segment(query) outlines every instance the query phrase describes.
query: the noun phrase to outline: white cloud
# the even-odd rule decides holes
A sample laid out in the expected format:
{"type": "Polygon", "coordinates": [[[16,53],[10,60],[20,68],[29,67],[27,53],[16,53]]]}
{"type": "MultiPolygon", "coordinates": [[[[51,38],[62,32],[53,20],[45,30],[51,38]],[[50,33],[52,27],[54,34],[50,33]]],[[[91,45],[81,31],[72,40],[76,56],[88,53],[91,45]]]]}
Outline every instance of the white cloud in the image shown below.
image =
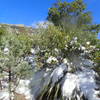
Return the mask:
{"type": "Polygon", "coordinates": [[[33,22],[32,27],[35,28],[47,28],[48,25],[52,25],[54,24],[48,21],[39,21],[37,22],[33,22]]]}

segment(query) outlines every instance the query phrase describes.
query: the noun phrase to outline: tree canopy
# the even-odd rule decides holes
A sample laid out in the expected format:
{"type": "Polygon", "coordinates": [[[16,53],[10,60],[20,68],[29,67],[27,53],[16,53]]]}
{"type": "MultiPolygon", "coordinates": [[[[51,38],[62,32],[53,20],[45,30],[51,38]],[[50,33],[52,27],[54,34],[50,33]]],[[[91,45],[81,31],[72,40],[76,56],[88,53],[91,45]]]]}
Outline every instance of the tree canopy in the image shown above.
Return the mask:
{"type": "Polygon", "coordinates": [[[49,8],[49,10],[47,18],[48,20],[54,23],[54,25],[59,26],[59,25],[63,27],[67,28],[67,32],[69,29],[77,28],[81,28],[86,31],[97,32],[100,30],[100,25],[93,24],[92,19],[91,12],[89,11],[87,11],[87,9],[86,5],[83,0],[75,0],[71,2],[64,1],[64,2],[60,0],[60,2],[59,0],[56,4],[55,2],[51,8],[49,8]]]}

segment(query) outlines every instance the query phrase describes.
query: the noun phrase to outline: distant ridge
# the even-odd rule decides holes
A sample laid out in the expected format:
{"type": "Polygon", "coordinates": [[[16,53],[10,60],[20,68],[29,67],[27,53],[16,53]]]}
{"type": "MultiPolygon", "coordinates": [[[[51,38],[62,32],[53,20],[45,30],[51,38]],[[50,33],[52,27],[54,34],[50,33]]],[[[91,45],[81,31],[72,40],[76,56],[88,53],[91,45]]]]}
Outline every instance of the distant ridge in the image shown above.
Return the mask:
{"type": "Polygon", "coordinates": [[[37,32],[35,31],[38,29],[31,27],[33,26],[26,26],[23,24],[8,24],[2,23],[1,22],[0,27],[6,29],[7,32],[14,33],[18,34],[23,33],[33,34],[37,32]]]}

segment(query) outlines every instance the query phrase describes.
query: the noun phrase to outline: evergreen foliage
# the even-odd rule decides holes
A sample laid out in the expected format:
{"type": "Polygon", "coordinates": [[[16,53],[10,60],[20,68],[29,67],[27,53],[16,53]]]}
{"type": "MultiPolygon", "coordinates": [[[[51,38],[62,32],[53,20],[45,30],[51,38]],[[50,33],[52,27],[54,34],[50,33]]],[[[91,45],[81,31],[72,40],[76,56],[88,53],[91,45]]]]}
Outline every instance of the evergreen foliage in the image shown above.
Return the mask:
{"type": "MultiPolygon", "coordinates": [[[[32,68],[30,64],[29,66],[29,63],[25,60],[25,56],[29,53],[32,46],[32,41],[31,37],[27,34],[23,34],[23,33],[18,35],[13,33],[3,33],[6,35],[2,35],[1,39],[0,43],[1,41],[0,48],[0,67],[1,75],[8,76],[7,80],[9,84],[9,90],[10,94],[15,91],[16,87],[17,87],[20,80],[21,79],[27,79],[28,77],[30,78],[31,73],[32,75],[32,68]]],[[[10,98],[11,100],[11,97],[10,98]]]]}
{"type": "Polygon", "coordinates": [[[78,28],[79,29],[81,28],[86,31],[97,32],[100,30],[100,24],[96,25],[92,23],[92,21],[91,12],[87,11],[86,6],[86,5],[83,0],[75,0],[71,2],[64,1],[64,2],[62,0],[58,1],[59,2],[53,4],[53,5],[49,10],[47,19],[52,22],[55,24],[53,25],[59,26],[59,25],[61,26],[68,31],[68,30],[72,29],[70,30],[78,28]]]}

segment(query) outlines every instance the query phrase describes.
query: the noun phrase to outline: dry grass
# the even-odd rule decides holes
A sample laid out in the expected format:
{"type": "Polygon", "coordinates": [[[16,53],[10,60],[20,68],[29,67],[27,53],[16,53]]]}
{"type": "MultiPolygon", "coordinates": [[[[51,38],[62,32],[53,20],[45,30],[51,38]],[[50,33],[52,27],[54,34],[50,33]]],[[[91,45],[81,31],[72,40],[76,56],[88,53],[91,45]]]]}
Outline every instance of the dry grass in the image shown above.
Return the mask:
{"type": "Polygon", "coordinates": [[[15,99],[13,100],[28,100],[24,98],[26,97],[25,96],[21,94],[15,93],[15,99]]]}

